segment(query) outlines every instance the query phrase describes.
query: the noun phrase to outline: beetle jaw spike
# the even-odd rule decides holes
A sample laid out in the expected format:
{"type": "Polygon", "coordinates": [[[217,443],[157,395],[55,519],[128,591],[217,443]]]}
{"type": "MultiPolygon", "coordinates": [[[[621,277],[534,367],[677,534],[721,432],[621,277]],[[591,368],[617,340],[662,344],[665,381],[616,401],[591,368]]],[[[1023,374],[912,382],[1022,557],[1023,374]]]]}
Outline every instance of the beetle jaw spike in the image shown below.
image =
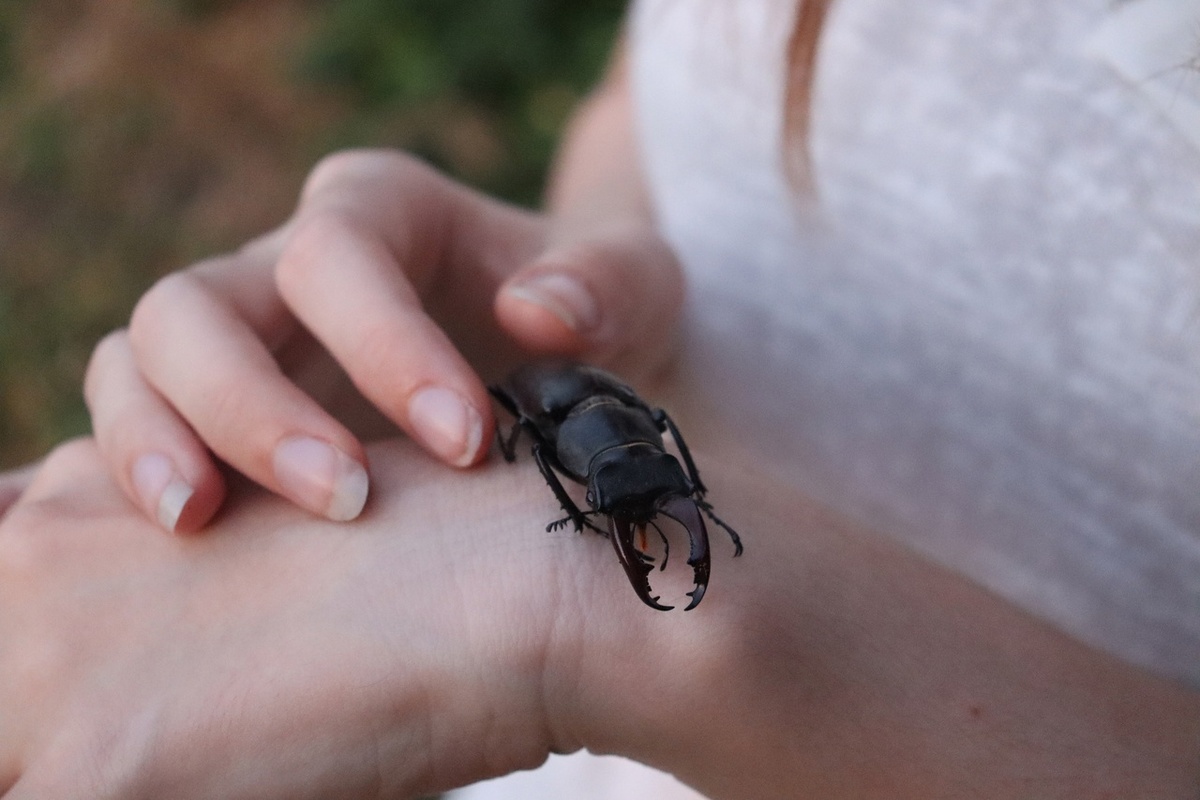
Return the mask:
{"type": "MultiPolygon", "coordinates": [[[[691,498],[680,495],[667,495],[656,504],[656,512],[677,521],[687,532],[689,539],[689,555],[687,562],[693,569],[694,589],[686,595],[691,599],[685,610],[695,609],[704,597],[710,573],[710,557],[706,526],[697,503],[691,498]]],[[[653,560],[635,546],[634,540],[635,532],[644,533],[645,523],[633,524],[630,520],[618,515],[609,515],[610,536],[619,559],[638,597],[651,608],[664,611],[675,608],[659,603],[660,597],[651,595],[648,577],[653,570],[653,560]]]]}
{"type": "Polygon", "coordinates": [[[674,607],[659,603],[660,597],[651,595],[648,577],[653,568],[646,555],[634,546],[634,526],[627,520],[617,516],[609,516],[610,537],[622,566],[639,599],[651,608],[662,611],[671,611],[674,607]]]}

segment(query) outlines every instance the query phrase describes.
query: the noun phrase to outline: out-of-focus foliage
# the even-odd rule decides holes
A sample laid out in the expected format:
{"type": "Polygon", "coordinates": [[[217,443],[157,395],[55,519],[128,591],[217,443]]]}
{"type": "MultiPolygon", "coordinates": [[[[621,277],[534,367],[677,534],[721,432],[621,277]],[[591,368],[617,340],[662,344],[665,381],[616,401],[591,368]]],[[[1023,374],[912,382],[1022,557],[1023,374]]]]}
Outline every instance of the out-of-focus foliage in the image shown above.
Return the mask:
{"type": "Polygon", "coordinates": [[[63,437],[88,429],[79,389],[86,358],[98,337],[126,320],[134,302],[158,275],[237,244],[285,218],[310,165],[326,150],[357,144],[411,149],[470,183],[512,200],[533,204],[563,119],[599,72],[617,28],[623,1],[609,0],[215,0],[0,0],[0,467],[32,458],[63,437]]]}
{"type": "MultiPolygon", "coordinates": [[[[408,146],[448,170],[467,176],[493,193],[528,202],[536,198],[544,169],[564,117],[593,80],[611,46],[615,24],[624,3],[620,0],[564,3],[559,0],[502,0],[469,4],[430,0],[385,3],[374,0],[344,0],[335,4],[304,66],[312,78],[350,90],[360,111],[355,122],[369,127],[401,124],[410,138],[408,146]]],[[[352,131],[351,137],[362,138],[362,131],[352,131]]]]}

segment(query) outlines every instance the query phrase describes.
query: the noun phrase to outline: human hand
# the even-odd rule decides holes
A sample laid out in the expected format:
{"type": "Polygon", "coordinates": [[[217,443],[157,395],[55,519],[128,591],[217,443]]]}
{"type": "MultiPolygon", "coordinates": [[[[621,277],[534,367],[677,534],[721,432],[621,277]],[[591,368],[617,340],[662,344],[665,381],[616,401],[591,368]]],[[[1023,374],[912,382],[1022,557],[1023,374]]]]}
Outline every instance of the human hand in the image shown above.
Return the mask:
{"type": "Polygon", "coordinates": [[[618,368],[626,374],[644,374],[664,361],[681,301],[681,275],[670,251],[649,226],[623,222],[597,228],[573,219],[567,226],[485,197],[396,152],[338,153],[313,170],[294,216],[282,227],[239,250],[164,278],[140,300],[128,328],[101,341],[89,365],[85,390],[99,447],[124,492],[168,530],[195,530],[206,524],[223,501],[226,483],[213,455],[258,483],[315,513],[340,521],[357,516],[368,492],[363,440],[393,422],[448,465],[469,466],[484,457],[495,425],[483,380],[496,378],[519,360],[542,354],[566,354],[618,368]]]}
{"type": "Polygon", "coordinates": [[[857,531],[750,470],[702,467],[724,514],[748,537],[746,558],[714,561],[713,582],[703,604],[692,612],[651,612],[636,599],[602,536],[544,531],[558,509],[530,460],[455,473],[401,440],[371,447],[380,492],[352,526],[326,522],[241,482],[229,511],[206,537],[165,537],[121,495],[89,442],[57,450],[0,525],[0,794],[5,800],[410,797],[537,765],[551,752],[617,752],[669,771],[713,798],[844,797],[1030,797],[1130,796],[1195,797],[1200,696],[1098,654],[887,541],[857,531]]]}
{"type": "Polygon", "coordinates": [[[410,797],[539,764],[552,749],[577,749],[574,718],[560,713],[580,699],[580,662],[598,657],[586,643],[637,630],[642,609],[601,538],[545,533],[544,522],[555,507],[531,461],[455,474],[402,441],[371,451],[381,491],[353,526],[327,523],[242,483],[229,511],[206,537],[163,537],[117,490],[90,441],[71,444],[52,454],[29,490],[0,525],[0,795],[6,800],[128,798],[253,798],[410,797]],[[591,602],[608,608],[592,619],[591,602]]]}

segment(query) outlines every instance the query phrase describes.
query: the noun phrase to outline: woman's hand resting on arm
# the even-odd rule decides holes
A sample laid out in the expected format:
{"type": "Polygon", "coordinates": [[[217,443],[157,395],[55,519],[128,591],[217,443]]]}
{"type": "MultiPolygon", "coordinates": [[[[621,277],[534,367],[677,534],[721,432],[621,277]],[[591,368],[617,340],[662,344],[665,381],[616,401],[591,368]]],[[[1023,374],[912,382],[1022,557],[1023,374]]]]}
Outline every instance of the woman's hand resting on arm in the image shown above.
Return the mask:
{"type": "Polygon", "coordinates": [[[701,460],[712,498],[745,538],[747,554],[734,562],[715,536],[712,580],[703,604],[692,612],[654,613],[637,600],[603,538],[544,529],[560,511],[530,459],[460,471],[481,458],[494,427],[482,381],[532,353],[571,353],[633,373],[659,364],[669,347],[681,293],[678,266],[650,225],[633,150],[627,90],[619,68],[576,119],[543,217],[503,205],[450,182],[407,156],[377,152],[340,154],[317,167],[290,222],[241,250],[166,279],[139,304],[129,331],[112,335],[95,352],[86,387],[97,439],[60,448],[0,522],[0,789],[6,799],[411,797],[540,763],[552,751],[617,752],[667,770],[714,798],[1195,797],[1200,785],[1200,699],[1089,650],[885,540],[854,530],[745,465],[701,460]],[[287,501],[232,479],[239,495],[205,537],[166,537],[157,528],[193,530],[208,524],[228,489],[210,452],[287,501]],[[363,447],[375,420],[397,424],[429,452],[399,440],[363,447]],[[355,525],[332,524],[362,507],[368,453],[375,491],[355,525]]]}
{"type": "Polygon", "coordinates": [[[655,613],[637,600],[603,537],[544,529],[560,511],[530,459],[463,472],[439,464],[405,440],[370,448],[378,491],[354,525],[328,523],[246,483],[205,537],[166,537],[122,496],[90,441],[71,444],[54,453],[0,526],[0,792],[6,800],[128,798],[407,798],[538,764],[552,751],[617,752],[667,770],[715,798],[1192,797],[1200,786],[1200,698],[1081,646],[884,540],[856,531],[746,467],[700,459],[713,496],[744,535],[748,553],[735,561],[715,539],[712,584],[703,604],[692,612],[655,613]]]}
{"type": "Polygon", "coordinates": [[[124,492],[166,529],[195,530],[208,522],[224,498],[224,480],[213,457],[312,512],[338,521],[356,517],[368,491],[363,441],[394,424],[448,465],[477,464],[491,443],[494,422],[484,381],[501,377],[516,361],[547,354],[571,355],[637,375],[660,365],[670,347],[683,292],[678,264],[652,224],[637,165],[624,69],[618,59],[607,79],[577,114],[559,159],[543,215],[508,206],[453,182],[412,157],[385,151],[344,152],[330,157],[313,169],[293,217],[278,229],[239,250],[166,277],[141,298],[127,330],[115,332],[96,347],[84,387],[99,447],[124,492]]]}

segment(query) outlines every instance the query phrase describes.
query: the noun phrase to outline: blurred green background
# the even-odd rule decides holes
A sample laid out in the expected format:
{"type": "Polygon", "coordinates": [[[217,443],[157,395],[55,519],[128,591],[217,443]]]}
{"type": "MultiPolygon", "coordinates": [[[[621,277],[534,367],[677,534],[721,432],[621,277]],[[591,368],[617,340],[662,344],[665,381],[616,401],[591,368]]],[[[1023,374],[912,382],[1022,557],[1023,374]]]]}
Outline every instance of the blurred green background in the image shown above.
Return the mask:
{"type": "Polygon", "coordinates": [[[137,297],[160,275],[205,255],[231,248],[287,217],[307,170],[324,152],[352,145],[389,146],[414,151],[462,180],[513,201],[534,206],[562,122],[602,69],[626,2],[622,0],[94,0],[0,0],[0,467],[24,463],[63,438],[89,429],[78,387],[90,350],[103,333],[124,323],[137,297]]]}

